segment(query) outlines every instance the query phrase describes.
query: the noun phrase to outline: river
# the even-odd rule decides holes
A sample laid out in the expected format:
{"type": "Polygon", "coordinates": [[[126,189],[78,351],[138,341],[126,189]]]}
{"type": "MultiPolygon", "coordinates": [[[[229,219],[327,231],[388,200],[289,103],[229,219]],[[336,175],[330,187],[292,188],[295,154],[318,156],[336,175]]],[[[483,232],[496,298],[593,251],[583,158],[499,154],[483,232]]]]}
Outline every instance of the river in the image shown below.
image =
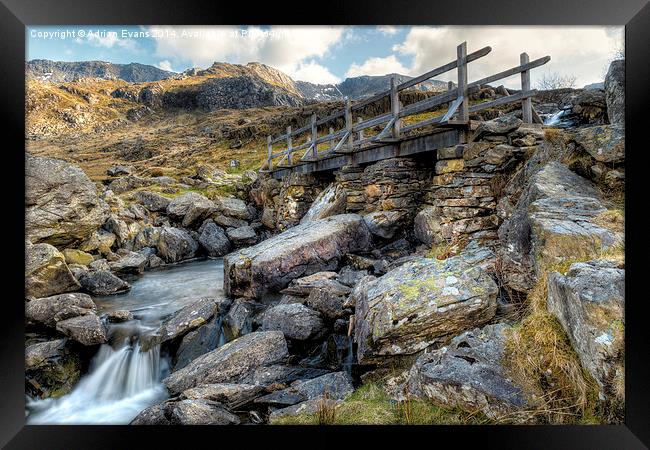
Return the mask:
{"type": "Polygon", "coordinates": [[[160,354],[160,347],[155,347],[146,352],[140,352],[140,339],[145,335],[156,331],[166,316],[203,297],[223,298],[223,264],[221,259],[209,259],[174,265],[145,273],[131,283],[132,289],[125,294],[94,298],[99,315],[116,310],[130,310],[135,319],[121,324],[108,324],[109,343],[101,346],[91,362],[88,370],[70,393],[57,399],[27,399],[27,424],[128,424],[140,411],[167,398],[168,394],[161,381],[169,372],[169,360],[160,354]]]}

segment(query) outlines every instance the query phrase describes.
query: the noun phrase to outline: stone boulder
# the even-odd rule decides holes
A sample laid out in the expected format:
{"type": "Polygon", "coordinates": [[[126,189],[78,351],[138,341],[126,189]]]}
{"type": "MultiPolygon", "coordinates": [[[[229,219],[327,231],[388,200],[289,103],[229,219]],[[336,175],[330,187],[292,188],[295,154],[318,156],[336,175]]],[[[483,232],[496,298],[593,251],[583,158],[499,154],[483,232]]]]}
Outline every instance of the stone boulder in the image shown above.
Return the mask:
{"type": "Polygon", "coordinates": [[[26,165],[25,206],[26,238],[33,243],[43,242],[58,246],[66,246],[84,241],[105,222],[109,213],[108,205],[100,198],[96,187],[80,168],[61,160],[32,156],[26,153],[25,160],[26,165]]]}
{"type": "Polygon", "coordinates": [[[494,316],[496,311],[498,287],[487,271],[494,262],[494,253],[473,242],[459,255],[443,260],[427,258],[417,258],[403,264],[377,279],[359,283],[351,295],[351,301],[355,306],[355,340],[358,345],[357,360],[362,364],[380,361],[383,357],[413,354],[460,332],[484,324],[494,316]]]}
{"type": "Polygon", "coordinates": [[[317,220],[331,216],[345,213],[347,196],[344,188],[338,183],[332,183],[321,192],[316,198],[309,209],[301,219],[299,223],[304,223],[313,220],[317,220]]]}
{"type": "Polygon", "coordinates": [[[598,162],[615,164],[624,161],[625,157],[625,136],[624,129],[620,127],[608,125],[580,128],[575,135],[575,141],[598,162]]]}
{"type": "Polygon", "coordinates": [[[85,252],[90,252],[97,251],[104,255],[111,252],[111,247],[116,243],[116,236],[112,233],[104,229],[100,229],[95,232],[87,239],[79,245],[79,249],[85,252]]]}
{"type": "Polygon", "coordinates": [[[25,351],[25,377],[27,394],[40,398],[57,398],[70,392],[81,376],[81,361],[77,354],[71,351],[66,344],[66,338],[33,344],[27,347],[25,351]]]}
{"type": "Polygon", "coordinates": [[[157,249],[160,255],[165,262],[170,263],[176,262],[194,257],[199,245],[186,230],[180,228],[168,227],[161,227],[157,244],[157,249]]]}
{"type": "Polygon", "coordinates": [[[523,124],[522,120],[512,115],[508,115],[491,120],[481,122],[475,132],[472,140],[475,141],[486,135],[504,135],[519,128],[523,124]]]}
{"type": "Polygon", "coordinates": [[[203,385],[183,391],[179,398],[182,400],[186,399],[195,400],[201,399],[219,402],[227,408],[232,409],[237,408],[250,402],[260,395],[264,391],[264,387],[260,385],[240,383],[219,383],[203,385]]]}
{"type": "Polygon", "coordinates": [[[409,372],[405,386],[405,394],[430,400],[445,408],[459,408],[471,411],[479,410],[490,418],[495,419],[524,409],[528,404],[522,388],[508,377],[508,371],[504,358],[507,325],[503,324],[486,325],[483,329],[475,329],[454,337],[449,345],[420,356],[409,372]]]}
{"type": "Polygon", "coordinates": [[[294,382],[289,388],[278,390],[257,399],[254,403],[259,403],[276,406],[288,406],[314,399],[323,399],[326,394],[330,399],[341,400],[350,395],[354,390],[351,377],[346,372],[333,372],[312,379],[294,382]]]}
{"type": "Polygon", "coordinates": [[[615,60],[610,65],[606,75],[604,85],[606,97],[607,109],[607,113],[610,123],[621,126],[625,126],[625,60],[615,60]]]}
{"type": "Polygon", "coordinates": [[[172,200],[159,194],[153,192],[145,191],[140,191],[135,194],[136,200],[144,206],[148,210],[151,212],[166,212],[167,208],[172,200]]]}
{"type": "Polygon", "coordinates": [[[526,292],[533,286],[542,268],[565,261],[593,257],[624,242],[622,232],[606,227],[600,219],[607,210],[592,183],[570,171],[567,167],[557,162],[550,162],[533,175],[521,196],[514,211],[498,230],[499,238],[502,244],[500,249],[501,271],[503,280],[508,287],[517,291],[526,292]]]}
{"type": "Polygon", "coordinates": [[[222,229],[212,221],[210,220],[202,226],[202,230],[200,232],[199,243],[208,255],[212,257],[219,257],[229,253],[231,249],[231,245],[230,241],[222,229]]]}
{"type": "Polygon", "coordinates": [[[93,256],[90,254],[80,250],[76,249],[64,249],[62,252],[63,255],[67,264],[75,264],[87,266],[93,262],[93,256]]]}
{"type": "Polygon", "coordinates": [[[215,201],[216,209],[222,214],[228,217],[244,220],[250,220],[254,217],[251,210],[244,201],[236,198],[228,197],[218,197],[215,201]]]}
{"type": "Polygon", "coordinates": [[[41,325],[55,329],[58,322],[64,320],[83,315],[94,314],[96,310],[96,306],[92,299],[89,295],[81,293],[68,293],[47,297],[34,299],[26,303],[25,308],[25,318],[29,324],[41,325]]]}
{"type": "Polygon", "coordinates": [[[80,279],[81,287],[86,291],[94,295],[110,295],[125,292],[131,288],[130,284],[116,276],[108,270],[97,270],[97,271],[86,273],[80,279]]]}
{"type": "Polygon", "coordinates": [[[263,314],[261,330],[268,331],[278,330],[282,332],[287,339],[304,341],[318,337],[324,330],[324,324],[320,314],[316,311],[299,303],[278,305],[270,308],[263,314]]]}
{"type": "Polygon", "coordinates": [[[165,320],[158,331],[159,336],[158,343],[170,341],[184,335],[188,332],[201,326],[208,322],[214,315],[217,311],[217,301],[213,298],[203,298],[181,309],[165,320]]]}
{"type": "Polygon", "coordinates": [[[308,367],[281,365],[283,364],[277,364],[266,367],[261,367],[256,369],[245,378],[242,382],[256,385],[269,386],[275,383],[289,384],[297,380],[305,380],[315,378],[330,372],[328,370],[308,367]]]}
{"type": "Polygon", "coordinates": [[[408,216],[406,212],[397,210],[390,210],[388,211],[378,211],[370,213],[364,216],[364,220],[370,232],[374,235],[384,239],[392,239],[405,222],[408,216]]]}
{"type": "Polygon", "coordinates": [[[183,227],[189,227],[196,223],[205,219],[215,211],[215,206],[213,202],[202,195],[195,192],[189,192],[172,199],[167,206],[167,214],[172,218],[181,221],[183,227]]]}
{"type": "Polygon", "coordinates": [[[424,207],[415,217],[414,222],[414,234],[419,241],[427,245],[430,245],[440,239],[439,237],[441,233],[440,216],[438,209],[432,206],[424,207]]]}
{"type": "Polygon", "coordinates": [[[225,409],[220,403],[203,399],[198,399],[194,400],[182,400],[171,404],[172,406],[169,416],[170,424],[175,425],[235,425],[240,424],[240,420],[238,416],[225,409]]]}
{"type": "Polygon", "coordinates": [[[141,253],[135,252],[129,252],[116,261],[109,262],[108,264],[111,271],[116,274],[139,274],[143,273],[147,263],[148,258],[141,253]]]}
{"type": "Polygon", "coordinates": [[[228,229],[226,232],[228,238],[234,245],[239,246],[255,244],[257,240],[257,235],[254,229],[250,226],[246,225],[241,227],[228,229]]]}
{"type": "Polygon", "coordinates": [[[314,288],[325,288],[330,290],[334,293],[342,295],[348,294],[351,291],[347,287],[340,284],[336,279],[338,275],[336,272],[330,271],[325,271],[292,280],[288,287],[281,291],[283,294],[307,297],[314,288]]]}
{"type": "Polygon", "coordinates": [[[130,423],[130,425],[172,425],[167,415],[167,411],[172,403],[168,402],[164,402],[164,403],[153,405],[141,411],[130,423]]]}
{"type": "Polygon", "coordinates": [[[64,256],[53,246],[42,242],[41,244],[27,245],[25,259],[25,291],[28,298],[46,297],[55,294],[77,290],[81,287],[66,264],[64,256]]]}
{"type": "Polygon", "coordinates": [[[106,327],[98,317],[93,313],[59,321],[56,326],[57,331],[82,344],[88,346],[102,344],[107,342],[107,332],[106,327]]]}
{"type": "Polygon", "coordinates": [[[549,311],[556,316],[566,332],[584,368],[592,375],[599,385],[601,399],[615,400],[624,403],[624,347],[625,271],[617,266],[614,262],[603,260],[594,260],[589,262],[572,264],[565,276],[555,271],[548,275],[548,297],[547,302],[549,311]]]}
{"type": "Polygon", "coordinates": [[[301,224],[258,244],[227,255],[224,259],[224,287],[226,295],[258,298],[268,292],[279,291],[288,285],[291,280],[321,271],[336,269],[342,257],[350,252],[367,250],[370,244],[370,234],[361,216],[354,214],[343,214],[301,224]]]}
{"type": "Polygon", "coordinates": [[[193,330],[184,335],[174,356],[173,366],[173,370],[178,370],[184,367],[196,358],[217,348],[225,342],[225,338],[223,335],[222,321],[221,314],[215,314],[208,322],[193,330]]]}
{"type": "Polygon", "coordinates": [[[286,341],[282,332],[275,331],[255,332],[245,335],[195,359],[182,369],[174,372],[162,381],[173,395],[200,385],[214,383],[236,383],[247,377],[255,368],[274,364],[279,362],[288,356],[288,350],[286,341]]]}
{"type": "Polygon", "coordinates": [[[317,311],[328,319],[333,320],[343,317],[350,314],[350,310],[346,310],[343,306],[346,299],[346,295],[340,295],[327,289],[319,288],[314,288],[309,294],[305,302],[307,306],[317,311]]]}

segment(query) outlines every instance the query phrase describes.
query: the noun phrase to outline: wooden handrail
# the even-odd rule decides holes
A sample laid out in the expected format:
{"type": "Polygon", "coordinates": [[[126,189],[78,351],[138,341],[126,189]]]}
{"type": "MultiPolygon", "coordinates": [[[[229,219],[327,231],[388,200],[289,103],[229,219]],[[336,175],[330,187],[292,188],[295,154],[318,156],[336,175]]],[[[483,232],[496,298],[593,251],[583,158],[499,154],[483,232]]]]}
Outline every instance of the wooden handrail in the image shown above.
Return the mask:
{"type": "MultiPolygon", "coordinates": [[[[402,134],[426,126],[438,126],[446,124],[460,125],[469,123],[469,114],[490,108],[520,101],[522,105],[522,117],[527,124],[535,119],[530,98],[538,91],[530,89],[530,70],[545,64],[551,59],[548,55],[530,62],[526,53],[521,53],[519,65],[469,83],[468,78],[467,65],[491,52],[492,48],[487,46],[468,55],[466,41],[457,46],[457,59],[400,84],[396,84],[396,77],[391,78],[390,89],[352,103],[348,97],[344,108],[337,110],[322,118],[312,114],[308,123],[294,130],[288,126],[286,133],[275,137],[267,136],[267,171],[273,171],[273,158],[282,157],[278,166],[288,167],[282,164],[286,158],[289,166],[293,166],[293,153],[306,149],[298,164],[317,160],[332,153],[350,153],[367,143],[384,141],[392,135],[391,142],[395,142],[402,134]],[[399,99],[399,92],[453,69],[457,69],[457,82],[456,87],[449,81],[448,90],[403,107],[399,99]],[[469,106],[469,88],[479,87],[516,74],[521,74],[522,89],[519,93],[499,98],[492,101],[469,106]],[[363,120],[359,116],[353,121],[353,112],[386,97],[389,98],[390,112],[363,120]],[[401,123],[403,118],[431,110],[443,104],[448,104],[447,112],[406,126],[401,123]],[[318,137],[318,127],[341,118],[345,121],[343,129],[336,131],[330,126],[328,135],[318,137]],[[365,136],[362,130],[382,126],[382,130],[374,136],[365,136]],[[305,142],[297,146],[292,146],[293,138],[309,133],[305,142]],[[286,141],[286,148],[278,153],[273,152],[273,144],[286,141]],[[319,153],[318,145],[329,141],[329,148],[319,153]]],[[[461,130],[461,138],[465,134],[461,130]]]]}

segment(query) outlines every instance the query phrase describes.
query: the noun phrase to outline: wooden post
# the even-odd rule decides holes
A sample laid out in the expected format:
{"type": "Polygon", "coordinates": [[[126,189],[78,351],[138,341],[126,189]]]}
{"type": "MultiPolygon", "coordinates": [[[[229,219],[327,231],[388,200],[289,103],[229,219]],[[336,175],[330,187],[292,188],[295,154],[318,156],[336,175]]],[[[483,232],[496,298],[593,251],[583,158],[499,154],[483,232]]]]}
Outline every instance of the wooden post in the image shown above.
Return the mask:
{"type": "MultiPolygon", "coordinates": [[[[449,81],[447,85],[448,89],[448,91],[450,91],[454,89],[454,85],[452,81],[449,81]]],[[[451,101],[447,103],[447,108],[451,107],[453,101],[451,101]]]]}
{"type": "Polygon", "coordinates": [[[391,110],[394,120],[392,133],[394,138],[399,138],[400,132],[400,128],[401,122],[399,118],[400,105],[397,88],[396,77],[392,76],[390,83],[390,98],[391,110]]]}
{"type": "MultiPolygon", "coordinates": [[[[532,123],[532,103],[531,98],[527,98],[522,101],[522,118],[524,123],[532,123]]],[[[522,92],[528,91],[531,89],[530,80],[530,70],[526,70],[521,72],[521,80],[522,92]]],[[[521,53],[520,58],[520,64],[523,65],[529,63],[529,56],[525,53],[521,53]]]]}
{"type": "Polygon", "coordinates": [[[291,126],[288,126],[286,130],[287,132],[287,151],[288,149],[287,157],[288,165],[291,166],[293,165],[292,148],[291,126]]]}
{"type": "Polygon", "coordinates": [[[353,150],[353,145],[354,137],[352,131],[353,126],[352,117],[351,102],[350,97],[346,98],[345,117],[345,122],[346,130],[348,134],[347,142],[347,146],[350,152],[354,151],[353,150]]]}
{"type": "Polygon", "coordinates": [[[469,107],[468,90],[467,86],[468,82],[467,65],[467,43],[463,41],[457,48],[457,65],[458,81],[457,83],[459,95],[463,97],[463,100],[458,109],[458,120],[462,122],[469,122],[469,107]]]}
{"type": "Polygon", "coordinates": [[[317,146],[317,139],[318,137],[316,121],[317,121],[316,114],[312,114],[311,119],[311,137],[313,146],[312,148],[312,152],[311,154],[312,158],[316,159],[318,155],[317,146]]]}
{"type": "MultiPolygon", "coordinates": [[[[358,135],[358,139],[359,141],[363,140],[363,130],[359,130],[358,135]]],[[[358,123],[364,122],[363,121],[362,117],[358,117],[357,122],[358,123]]]]}
{"type": "Polygon", "coordinates": [[[272,138],[270,134],[267,138],[267,149],[268,153],[267,162],[268,167],[267,168],[270,172],[272,169],[272,144],[271,142],[272,138]]]}

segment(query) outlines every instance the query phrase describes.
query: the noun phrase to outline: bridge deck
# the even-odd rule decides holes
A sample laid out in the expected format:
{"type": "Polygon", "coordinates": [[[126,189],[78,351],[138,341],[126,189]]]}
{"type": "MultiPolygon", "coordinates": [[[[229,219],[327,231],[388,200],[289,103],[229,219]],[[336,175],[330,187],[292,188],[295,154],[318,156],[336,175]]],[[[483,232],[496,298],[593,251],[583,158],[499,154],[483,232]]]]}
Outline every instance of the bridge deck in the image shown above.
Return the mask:
{"type": "Polygon", "coordinates": [[[394,142],[388,142],[380,143],[363,148],[347,154],[336,154],[311,162],[301,162],[291,167],[281,167],[273,170],[269,173],[276,179],[280,179],[292,173],[305,173],[334,170],[347,165],[359,165],[396,157],[409,156],[416,154],[434,151],[438,149],[455,145],[462,143],[463,130],[459,128],[451,128],[447,129],[436,129],[429,133],[404,139],[394,142]]]}

